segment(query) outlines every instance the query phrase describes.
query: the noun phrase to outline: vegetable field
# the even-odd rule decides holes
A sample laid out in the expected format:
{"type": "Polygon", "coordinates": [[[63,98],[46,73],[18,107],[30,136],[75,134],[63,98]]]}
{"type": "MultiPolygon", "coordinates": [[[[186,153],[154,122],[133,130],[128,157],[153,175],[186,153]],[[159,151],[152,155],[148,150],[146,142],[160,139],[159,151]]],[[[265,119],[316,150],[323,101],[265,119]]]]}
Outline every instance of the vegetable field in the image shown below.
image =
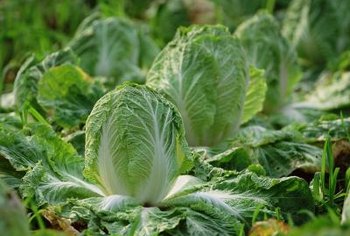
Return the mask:
{"type": "Polygon", "coordinates": [[[343,236],[350,234],[350,0],[112,0],[2,0],[0,4],[0,234],[8,236],[119,235],[141,236],[172,235],[210,236],[214,235],[263,236],[281,235],[302,236],[326,235],[343,236]]]}

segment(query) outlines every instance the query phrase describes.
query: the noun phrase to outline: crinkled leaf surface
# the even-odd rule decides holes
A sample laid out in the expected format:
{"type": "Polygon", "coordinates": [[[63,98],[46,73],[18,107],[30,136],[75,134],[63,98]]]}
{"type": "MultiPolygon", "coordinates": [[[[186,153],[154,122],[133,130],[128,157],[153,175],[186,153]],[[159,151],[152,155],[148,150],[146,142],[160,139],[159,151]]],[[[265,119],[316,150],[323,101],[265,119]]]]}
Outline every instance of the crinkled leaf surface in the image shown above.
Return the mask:
{"type": "Polygon", "coordinates": [[[239,133],[232,139],[228,145],[229,149],[213,150],[215,152],[208,152],[206,157],[213,165],[220,167],[229,167],[237,170],[242,162],[234,161],[239,158],[247,161],[245,162],[260,163],[264,168],[269,176],[276,177],[287,176],[295,170],[300,168],[309,172],[314,172],[320,169],[322,150],[319,148],[303,142],[301,135],[298,131],[286,129],[277,131],[273,130],[269,130],[260,126],[248,126],[248,127],[241,129],[239,133]],[[239,148],[244,149],[240,151],[234,151],[239,148]],[[233,163],[229,164],[231,159],[233,163]],[[231,153],[227,151],[231,149],[231,153]],[[247,154],[249,158],[247,159],[247,154]]]}
{"type": "Polygon", "coordinates": [[[17,106],[21,109],[23,109],[26,101],[28,101],[33,104],[36,104],[36,97],[38,88],[38,82],[42,77],[45,72],[51,68],[59,65],[71,63],[73,64],[77,62],[77,59],[73,52],[69,49],[65,49],[58,52],[53,53],[48,56],[40,62],[39,62],[33,57],[28,58],[22,66],[17,74],[16,79],[14,84],[14,88],[17,106]]]}
{"type": "Polygon", "coordinates": [[[301,179],[294,177],[275,179],[254,174],[250,172],[242,172],[233,176],[217,177],[210,182],[192,186],[182,190],[165,199],[160,203],[160,207],[136,207],[132,205],[132,200],[121,197],[111,196],[109,202],[116,201],[123,202],[116,208],[104,208],[107,198],[97,198],[74,201],[64,206],[61,214],[75,218],[89,221],[89,228],[91,232],[97,232],[105,228],[110,233],[149,235],[160,233],[172,235],[237,235],[243,224],[249,225],[256,208],[260,208],[259,219],[267,215],[273,216],[277,206],[286,216],[289,212],[296,222],[301,222],[305,219],[298,212],[302,206],[309,210],[313,211],[313,200],[307,183],[301,179]]]}
{"type": "MultiPolygon", "coordinates": [[[[23,131],[12,130],[7,127],[1,127],[0,154],[9,161],[16,171],[25,171],[27,172],[22,181],[14,183],[15,188],[19,186],[24,196],[29,197],[36,196],[35,200],[41,204],[48,202],[53,203],[64,202],[69,198],[77,198],[99,196],[104,194],[96,187],[86,182],[82,174],[84,165],[83,158],[78,155],[73,147],[60,139],[50,127],[38,123],[27,127],[31,134],[27,136],[23,131]]],[[[18,172],[18,176],[13,176],[18,178],[22,177],[23,172],[18,172]]],[[[12,172],[7,171],[6,174],[10,176],[12,172]]]]}
{"type": "Polygon", "coordinates": [[[349,107],[350,103],[350,95],[349,91],[350,83],[350,72],[338,72],[333,74],[331,73],[326,73],[322,75],[315,85],[314,90],[307,94],[304,101],[295,104],[295,107],[308,108],[313,108],[328,111],[345,108],[349,107]]]}
{"type": "Polygon", "coordinates": [[[332,141],[336,141],[349,138],[350,122],[350,118],[346,118],[342,119],[336,118],[338,119],[324,120],[318,120],[310,123],[304,124],[300,124],[295,128],[302,133],[305,138],[307,138],[307,142],[311,143],[316,142],[320,142],[326,141],[327,137],[331,137],[332,141]]]}

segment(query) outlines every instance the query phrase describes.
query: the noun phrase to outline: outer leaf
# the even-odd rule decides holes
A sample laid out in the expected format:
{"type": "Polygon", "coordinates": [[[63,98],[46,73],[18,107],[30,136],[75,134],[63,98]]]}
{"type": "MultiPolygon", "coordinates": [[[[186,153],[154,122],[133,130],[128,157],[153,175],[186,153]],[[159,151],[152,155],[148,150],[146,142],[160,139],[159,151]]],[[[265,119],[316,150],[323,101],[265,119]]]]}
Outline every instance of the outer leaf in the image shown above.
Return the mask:
{"type": "Polygon", "coordinates": [[[124,85],[107,94],[98,101],[88,119],[86,127],[86,166],[85,173],[88,178],[102,186],[108,195],[115,194],[131,196],[143,203],[155,204],[165,197],[174,181],[184,167],[186,157],[188,150],[184,138],[184,132],[181,118],[175,108],[169,102],[159,95],[146,87],[134,85],[124,85]]]}
{"type": "Polygon", "coordinates": [[[23,181],[20,187],[25,197],[34,197],[39,205],[43,205],[48,202],[51,205],[63,204],[70,199],[83,199],[91,197],[104,196],[103,192],[96,186],[84,181],[84,179],[80,179],[74,176],[74,173],[67,172],[64,170],[58,174],[54,172],[48,170],[39,163],[30,171],[24,176],[23,181]]]}
{"type": "Polygon", "coordinates": [[[38,102],[49,114],[53,116],[53,120],[63,127],[70,127],[78,124],[84,122],[91,110],[95,102],[101,97],[103,92],[100,88],[93,86],[92,81],[79,67],[67,64],[49,69],[43,76],[41,80],[39,80],[38,87],[38,94],[37,98],[38,102]]]}
{"type": "Polygon", "coordinates": [[[303,135],[307,140],[307,142],[312,143],[321,142],[325,141],[327,137],[331,137],[332,141],[336,141],[349,139],[350,123],[350,118],[346,118],[342,119],[322,120],[318,120],[311,123],[303,124],[299,125],[297,128],[303,135]]]}
{"type": "Polygon", "coordinates": [[[246,91],[249,80],[244,53],[240,45],[239,41],[231,36],[226,28],[221,26],[208,26],[200,27],[180,28],[174,40],[168,44],[164,50],[157,57],[148,75],[147,84],[166,95],[178,108],[183,118],[185,126],[187,140],[192,146],[205,145],[213,145],[232,135],[236,130],[240,123],[246,91]]]}
{"type": "Polygon", "coordinates": [[[248,121],[255,115],[263,109],[263,104],[265,99],[265,95],[267,90],[267,86],[264,75],[264,71],[251,67],[250,70],[250,79],[249,83],[244,104],[243,113],[241,123],[242,124],[246,123],[248,121]]]}
{"type": "MultiPolygon", "coordinates": [[[[16,171],[16,169],[12,166],[11,165],[9,161],[2,157],[1,150],[0,153],[0,177],[5,183],[13,188],[18,188],[21,182],[21,179],[24,175],[25,173],[21,171],[16,171]]],[[[0,149],[2,149],[1,146],[0,149]]]]}
{"type": "MultiPolygon", "coordinates": [[[[170,195],[159,204],[160,208],[152,207],[133,207],[133,199],[123,196],[112,196],[104,198],[89,198],[84,200],[74,201],[64,207],[63,214],[78,220],[83,219],[90,222],[89,227],[91,233],[97,232],[104,228],[110,234],[116,233],[123,234],[148,235],[160,234],[177,235],[234,235],[239,233],[243,223],[248,225],[257,208],[261,209],[258,218],[260,219],[267,215],[273,216],[275,209],[279,207],[285,216],[290,213],[296,222],[301,222],[305,219],[298,214],[301,206],[308,210],[313,210],[313,200],[307,184],[304,180],[293,177],[278,179],[260,176],[248,171],[233,175],[227,172],[225,178],[217,177],[207,184],[196,184],[190,181],[186,186],[175,193],[170,195]],[[101,207],[112,206],[102,211],[101,207]],[[73,204],[73,208],[68,206],[73,204]]],[[[193,180],[194,177],[184,176],[188,180],[193,180]]]]}
{"type": "Polygon", "coordinates": [[[78,206],[76,204],[73,208],[69,208],[69,213],[71,217],[73,211],[78,219],[83,219],[90,221],[89,228],[92,233],[97,232],[102,229],[107,229],[109,234],[150,235],[160,234],[175,235],[191,235],[195,236],[200,235],[232,235],[238,232],[241,227],[241,225],[237,219],[225,216],[226,212],[217,211],[218,215],[212,214],[207,214],[208,206],[204,212],[203,209],[195,210],[188,207],[173,207],[166,209],[161,209],[154,207],[139,207],[119,209],[116,211],[103,211],[90,202],[84,200],[85,204],[79,201],[78,206]],[[93,211],[86,210],[93,208],[93,211]]]}
{"type": "Polygon", "coordinates": [[[0,155],[9,161],[14,168],[18,171],[25,171],[35,166],[35,164],[41,160],[44,160],[43,154],[37,145],[32,139],[28,138],[24,135],[22,131],[13,128],[9,126],[4,125],[0,125],[0,155]]]}
{"type": "MultiPolygon", "coordinates": [[[[26,136],[20,131],[14,131],[8,128],[0,129],[2,133],[0,141],[0,154],[7,159],[17,171],[28,171],[22,181],[13,183],[20,187],[24,195],[28,197],[36,196],[35,200],[42,204],[48,202],[52,204],[65,202],[69,198],[81,198],[104,195],[100,189],[86,182],[82,176],[83,166],[83,159],[78,155],[73,147],[59,138],[51,128],[41,124],[35,124],[30,127],[31,136],[26,136]]],[[[12,176],[13,170],[9,169],[4,173],[9,176],[21,178],[24,173],[20,172],[12,176]]]]}
{"type": "Polygon", "coordinates": [[[339,72],[333,74],[327,73],[323,74],[316,84],[315,89],[306,96],[305,101],[297,103],[293,106],[297,107],[306,108],[311,108],[323,110],[327,111],[332,110],[345,108],[350,106],[350,101],[349,103],[350,95],[349,91],[350,83],[350,72],[345,72],[343,73],[339,72]]]}
{"type": "Polygon", "coordinates": [[[56,66],[68,63],[73,63],[77,62],[77,58],[70,49],[66,49],[61,51],[53,53],[48,56],[43,60],[39,64],[34,57],[28,58],[26,62],[22,66],[17,74],[14,86],[16,101],[17,106],[21,109],[25,104],[26,100],[33,104],[36,105],[35,97],[37,93],[37,84],[45,72],[49,69],[56,66]]]}
{"type": "MultiPolygon", "coordinates": [[[[240,173],[237,177],[223,178],[222,181],[215,180],[213,184],[215,188],[219,190],[230,191],[233,196],[237,196],[236,201],[230,202],[230,205],[240,205],[240,215],[250,222],[252,216],[257,207],[265,207],[272,211],[267,211],[267,214],[274,214],[276,207],[279,207],[284,217],[290,214],[296,223],[305,221],[305,216],[299,213],[300,209],[306,209],[312,211],[314,210],[314,201],[307,182],[301,178],[295,177],[273,178],[262,176],[258,176],[254,173],[247,171],[240,173]]],[[[265,212],[263,208],[261,212],[265,212]]]]}
{"type": "MultiPolygon", "coordinates": [[[[242,148],[248,153],[252,162],[261,164],[270,176],[275,177],[287,176],[295,170],[300,168],[307,172],[314,172],[320,169],[322,152],[320,148],[304,143],[300,133],[295,130],[284,129],[279,131],[269,130],[259,126],[251,126],[240,130],[240,131],[228,146],[231,148],[242,148]]],[[[225,160],[220,161],[215,157],[209,157],[209,161],[220,167],[231,166],[225,162],[225,160]]],[[[230,157],[233,161],[238,158],[242,158],[247,154],[240,152],[233,152],[230,157]]],[[[224,152],[221,154],[223,159],[225,157],[224,152]]],[[[221,153],[216,150],[216,154],[221,153]]]]}

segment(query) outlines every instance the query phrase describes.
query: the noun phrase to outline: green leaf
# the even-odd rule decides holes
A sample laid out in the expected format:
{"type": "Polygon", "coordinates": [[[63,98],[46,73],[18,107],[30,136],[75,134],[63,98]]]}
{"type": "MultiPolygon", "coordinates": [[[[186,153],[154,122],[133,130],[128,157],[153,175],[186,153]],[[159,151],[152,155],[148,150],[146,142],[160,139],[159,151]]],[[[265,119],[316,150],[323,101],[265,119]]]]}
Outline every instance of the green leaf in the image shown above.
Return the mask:
{"type": "Polygon", "coordinates": [[[8,128],[0,126],[0,133],[2,133],[0,141],[0,154],[9,161],[16,171],[22,171],[13,176],[12,173],[17,173],[10,169],[6,170],[5,175],[19,178],[23,176],[23,171],[27,172],[21,181],[15,182],[15,187],[19,186],[24,196],[29,197],[35,196],[35,200],[40,204],[48,202],[52,204],[65,202],[69,198],[81,198],[104,195],[100,189],[86,182],[82,174],[84,165],[83,158],[78,155],[73,147],[60,139],[50,127],[39,123],[35,123],[27,127],[30,131],[31,135],[27,136],[21,131],[16,130],[14,131],[8,128]]]}
{"type": "Polygon", "coordinates": [[[38,83],[38,93],[37,98],[38,102],[52,118],[56,122],[63,127],[72,127],[84,122],[92,109],[95,102],[102,96],[103,92],[101,88],[93,84],[93,81],[78,67],[69,64],[51,68],[46,72],[42,76],[38,83]]]}
{"type": "Polygon", "coordinates": [[[243,124],[247,122],[255,115],[263,109],[263,104],[265,99],[265,95],[267,90],[267,86],[266,81],[264,77],[264,71],[256,68],[251,67],[250,70],[250,79],[248,87],[244,104],[243,112],[242,117],[241,124],[243,124]]]}
{"type": "Polygon", "coordinates": [[[350,107],[349,98],[350,72],[338,72],[336,73],[327,73],[321,74],[321,76],[317,82],[313,91],[306,95],[305,100],[299,103],[295,104],[296,107],[307,108],[312,108],[321,110],[325,111],[329,111],[339,109],[350,107]]]}
{"type": "Polygon", "coordinates": [[[9,161],[14,168],[18,171],[25,171],[35,166],[36,163],[40,161],[45,159],[40,149],[37,145],[35,141],[29,138],[27,138],[23,131],[11,128],[12,127],[0,124],[0,155],[9,161]]]}
{"type": "Polygon", "coordinates": [[[259,176],[254,173],[247,171],[239,173],[237,176],[223,178],[213,179],[213,187],[219,190],[226,191],[230,191],[233,196],[237,195],[236,200],[231,203],[238,207],[241,216],[250,222],[254,212],[259,205],[260,209],[263,206],[271,211],[267,211],[262,208],[261,212],[270,215],[275,213],[275,208],[280,208],[283,217],[287,217],[289,213],[297,224],[305,221],[305,216],[299,213],[300,209],[314,210],[314,202],[310,190],[306,181],[297,177],[272,178],[265,176],[259,176]]]}
{"type": "Polygon", "coordinates": [[[22,181],[20,188],[22,192],[24,197],[34,198],[39,206],[46,204],[54,205],[66,203],[69,199],[83,199],[91,197],[104,196],[103,192],[96,186],[89,183],[84,180],[74,176],[75,173],[70,170],[63,170],[58,173],[49,171],[39,162],[34,168],[25,175],[22,181]]]}
{"type": "Polygon", "coordinates": [[[161,4],[157,9],[157,11],[151,22],[152,24],[151,26],[156,38],[160,39],[162,43],[166,43],[170,41],[174,36],[178,27],[183,26],[187,26],[191,24],[191,21],[187,10],[184,1],[180,0],[174,0],[172,1],[167,1],[161,4]]]}
{"type": "Polygon", "coordinates": [[[337,116],[336,119],[326,120],[317,120],[306,124],[302,124],[296,129],[301,132],[304,137],[306,138],[308,143],[324,142],[329,135],[333,143],[340,140],[347,140],[350,130],[350,118],[340,119],[337,116]]]}
{"type": "Polygon", "coordinates": [[[8,160],[3,157],[2,156],[1,150],[2,148],[0,146],[0,177],[5,183],[13,188],[18,188],[21,183],[21,180],[25,173],[26,172],[18,171],[12,166],[8,160]]]}
{"type": "Polygon", "coordinates": [[[53,53],[48,56],[43,60],[39,62],[33,57],[28,58],[24,64],[21,67],[17,74],[16,79],[14,85],[14,89],[15,93],[16,103],[20,111],[25,108],[26,101],[28,101],[35,107],[37,107],[36,98],[38,88],[38,82],[46,71],[53,67],[64,64],[73,63],[73,64],[77,62],[77,59],[73,52],[69,49],[65,49],[58,52],[53,53]]]}
{"type": "MultiPolygon", "coordinates": [[[[304,143],[300,133],[294,130],[285,129],[277,131],[268,129],[258,126],[250,126],[240,130],[240,132],[230,141],[229,148],[239,147],[244,148],[249,155],[252,162],[258,163],[262,165],[269,176],[276,177],[287,176],[295,170],[298,169],[302,169],[307,172],[314,172],[320,169],[321,163],[322,150],[320,148],[304,143]]],[[[217,162],[217,164],[221,167],[223,163],[217,162]]]]}

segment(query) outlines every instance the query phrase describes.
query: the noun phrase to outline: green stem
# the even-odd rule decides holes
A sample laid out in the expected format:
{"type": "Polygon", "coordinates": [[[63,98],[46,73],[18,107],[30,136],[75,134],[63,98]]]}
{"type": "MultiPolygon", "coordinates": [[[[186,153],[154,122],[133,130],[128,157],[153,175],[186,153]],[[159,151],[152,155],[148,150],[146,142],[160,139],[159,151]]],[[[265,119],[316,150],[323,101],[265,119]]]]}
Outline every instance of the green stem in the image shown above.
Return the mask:
{"type": "Polygon", "coordinates": [[[43,230],[46,228],[45,225],[45,224],[40,214],[40,212],[36,205],[32,203],[31,206],[31,208],[34,214],[40,229],[43,230]]]}
{"type": "Polygon", "coordinates": [[[29,113],[37,120],[41,123],[48,125],[50,125],[45,119],[37,110],[32,107],[31,106],[28,110],[29,113]]]}

